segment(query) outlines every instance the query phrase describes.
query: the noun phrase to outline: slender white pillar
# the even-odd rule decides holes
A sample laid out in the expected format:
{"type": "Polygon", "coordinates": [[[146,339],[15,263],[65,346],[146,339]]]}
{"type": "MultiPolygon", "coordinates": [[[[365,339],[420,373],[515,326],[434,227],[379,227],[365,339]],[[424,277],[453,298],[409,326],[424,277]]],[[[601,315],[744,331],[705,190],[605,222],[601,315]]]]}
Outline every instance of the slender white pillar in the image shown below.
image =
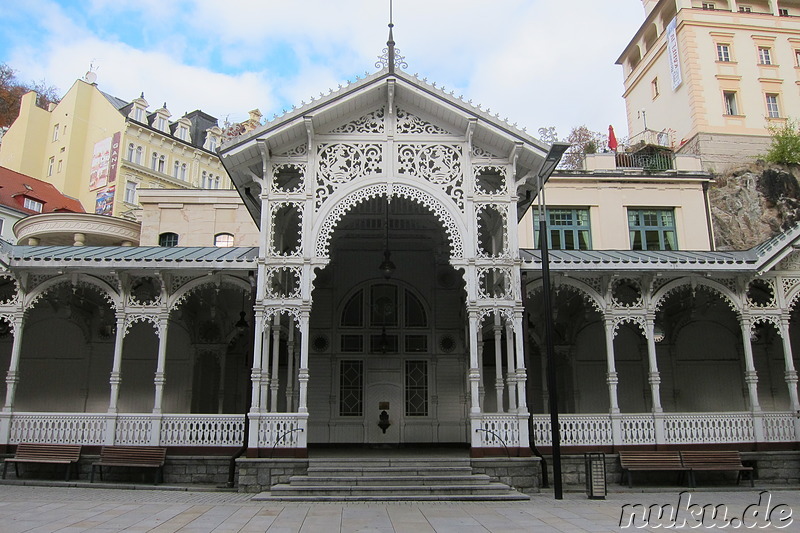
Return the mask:
{"type": "MultiPolygon", "coordinates": [[[[516,344],[516,365],[517,405],[517,411],[521,413],[527,413],[527,395],[526,390],[527,374],[524,355],[523,316],[523,311],[516,311],[514,315],[514,326],[513,331],[516,341],[515,343],[511,343],[511,329],[507,329],[509,344],[516,344]]],[[[527,423],[525,427],[527,430],[527,423]]]]}
{"type": "Polygon", "coordinates": [[[270,402],[270,412],[277,412],[278,408],[277,404],[279,388],[279,376],[278,371],[279,367],[280,329],[280,313],[276,313],[274,321],[271,357],[270,402]]]}
{"type": "Polygon", "coordinates": [[[115,342],[112,369],[110,375],[110,393],[108,413],[113,414],[118,412],[118,401],[121,382],[121,373],[122,353],[125,334],[125,316],[124,312],[120,311],[116,313],[116,327],[115,342]]]}
{"type": "Polygon", "coordinates": [[[300,333],[301,337],[300,344],[300,364],[298,370],[299,392],[298,413],[308,413],[307,400],[307,393],[309,377],[308,361],[309,353],[309,310],[301,310],[300,327],[300,333]]]}
{"type": "Polygon", "coordinates": [[[618,400],[618,375],[616,371],[615,364],[614,335],[614,326],[612,318],[605,318],[605,334],[607,365],[607,379],[610,407],[611,414],[620,412],[618,400]]]}
{"type": "Polygon", "coordinates": [[[754,364],[751,340],[751,331],[752,323],[750,319],[746,317],[740,316],[739,321],[742,335],[746,369],[745,374],[745,381],[747,385],[751,412],[760,412],[761,410],[757,389],[757,385],[758,379],[754,364]]]}
{"type": "Polygon", "coordinates": [[[794,365],[793,354],[791,344],[789,322],[789,316],[783,316],[780,322],[780,332],[782,340],[785,363],[785,380],[787,384],[789,395],[791,410],[797,414],[800,410],[800,401],[798,401],[798,375],[794,365]]]}
{"type": "Polygon", "coordinates": [[[260,376],[260,392],[261,402],[259,407],[261,412],[267,412],[268,408],[270,377],[269,371],[270,365],[270,356],[271,356],[269,344],[271,333],[271,326],[266,318],[264,321],[264,329],[262,343],[262,364],[260,376]]]}
{"type": "Polygon", "coordinates": [[[478,351],[477,347],[478,339],[478,313],[474,310],[469,310],[469,338],[470,360],[470,367],[468,373],[468,380],[471,398],[470,412],[478,415],[481,411],[479,400],[479,389],[480,371],[478,367],[478,351]]]}
{"type": "Polygon", "coordinates": [[[485,396],[484,373],[484,346],[485,344],[482,338],[478,342],[478,363],[481,374],[479,385],[479,402],[482,411],[485,411],[485,396]]]}
{"type": "Polygon", "coordinates": [[[159,338],[157,367],[154,379],[155,391],[153,414],[161,415],[163,411],[163,394],[166,381],[165,370],[166,351],[168,328],[168,315],[159,317],[158,334],[159,338]]]}
{"type": "Polygon", "coordinates": [[[294,320],[290,318],[288,327],[287,352],[286,389],[285,387],[286,409],[287,412],[293,412],[294,380],[294,357],[295,345],[294,338],[295,324],[294,320]]]}
{"type": "Polygon", "coordinates": [[[218,399],[218,414],[222,414],[224,411],[225,387],[226,373],[226,354],[224,350],[220,350],[216,355],[219,366],[219,376],[218,399]]]}
{"type": "Polygon", "coordinates": [[[253,365],[251,371],[251,405],[250,412],[253,413],[260,411],[261,371],[263,356],[263,313],[260,309],[255,311],[254,326],[255,329],[253,353],[253,365]]]}
{"type": "Polygon", "coordinates": [[[649,372],[649,382],[651,387],[652,403],[652,409],[654,413],[659,413],[663,412],[660,396],[660,384],[661,380],[658,368],[655,342],[654,337],[654,316],[649,314],[646,318],[646,332],[648,352],[649,372]]]}
{"type": "Polygon", "coordinates": [[[507,368],[506,381],[506,386],[508,401],[508,412],[515,412],[518,407],[516,386],[518,377],[516,371],[518,368],[515,362],[515,352],[514,348],[515,340],[511,324],[507,322],[505,331],[506,337],[506,364],[507,368]]]}
{"type": "Polygon", "coordinates": [[[494,325],[493,329],[494,339],[495,365],[495,380],[494,385],[496,400],[496,412],[500,413],[504,412],[504,390],[502,354],[502,328],[499,313],[494,313],[494,325]]]}
{"type": "Polygon", "coordinates": [[[9,367],[6,378],[6,397],[3,412],[11,412],[13,409],[17,387],[19,380],[19,366],[22,342],[22,337],[25,319],[23,312],[16,312],[13,317],[13,336],[11,356],[9,367]]]}

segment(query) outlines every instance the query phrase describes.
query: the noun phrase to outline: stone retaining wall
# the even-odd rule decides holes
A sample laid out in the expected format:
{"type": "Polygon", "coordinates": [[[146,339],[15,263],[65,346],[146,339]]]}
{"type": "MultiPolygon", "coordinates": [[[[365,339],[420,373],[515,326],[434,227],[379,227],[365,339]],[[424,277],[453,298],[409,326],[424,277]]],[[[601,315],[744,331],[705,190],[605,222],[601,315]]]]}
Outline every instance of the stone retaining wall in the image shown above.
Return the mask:
{"type": "Polygon", "coordinates": [[[538,493],[541,487],[541,460],[536,457],[519,458],[514,457],[510,458],[473,458],[470,463],[474,474],[486,474],[494,481],[502,482],[519,491],[527,494],[538,493]]]}
{"type": "Polygon", "coordinates": [[[288,483],[291,476],[296,475],[306,475],[308,470],[308,459],[281,458],[269,459],[241,458],[237,460],[238,478],[238,491],[252,493],[264,491],[268,491],[272,485],[280,483],[288,483]]]}

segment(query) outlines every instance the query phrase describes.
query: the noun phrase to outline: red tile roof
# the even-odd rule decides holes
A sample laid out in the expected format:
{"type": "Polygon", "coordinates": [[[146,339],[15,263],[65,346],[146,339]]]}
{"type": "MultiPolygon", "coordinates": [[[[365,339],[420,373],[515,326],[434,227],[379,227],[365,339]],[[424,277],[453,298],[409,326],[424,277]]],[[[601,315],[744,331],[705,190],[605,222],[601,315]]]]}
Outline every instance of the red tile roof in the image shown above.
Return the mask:
{"type": "Polygon", "coordinates": [[[6,206],[23,213],[35,214],[39,212],[24,207],[24,197],[43,203],[42,213],[65,212],[71,212],[84,213],[84,209],[78,200],[64,195],[56,189],[53,185],[29,176],[16,172],[4,167],[0,166],[0,205],[6,206]]]}

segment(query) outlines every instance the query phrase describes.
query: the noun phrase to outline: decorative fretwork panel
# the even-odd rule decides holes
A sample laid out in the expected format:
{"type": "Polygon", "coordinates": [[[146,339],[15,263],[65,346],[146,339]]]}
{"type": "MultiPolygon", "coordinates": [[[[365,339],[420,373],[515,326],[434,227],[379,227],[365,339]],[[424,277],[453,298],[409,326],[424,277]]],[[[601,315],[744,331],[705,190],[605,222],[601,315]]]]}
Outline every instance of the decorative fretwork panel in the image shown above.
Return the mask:
{"type": "Polygon", "coordinates": [[[473,144],[471,153],[473,160],[483,159],[492,160],[501,160],[506,159],[501,156],[497,155],[491,151],[485,148],[473,144]]]}
{"type": "Polygon", "coordinates": [[[626,415],[620,419],[621,433],[621,439],[623,444],[637,445],[640,444],[650,444],[655,442],[655,423],[652,415],[626,415]]]}
{"type": "Polygon", "coordinates": [[[430,123],[402,109],[398,108],[396,112],[397,123],[396,126],[396,133],[401,134],[439,135],[449,135],[450,132],[440,127],[430,123]]]}
{"type": "Polygon", "coordinates": [[[19,285],[14,277],[7,275],[0,275],[0,305],[9,306],[15,305],[20,302],[19,293],[19,285]]]}
{"type": "Polygon", "coordinates": [[[491,195],[499,195],[506,194],[507,190],[507,186],[506,182],[507,176],[507,167],[503,166],[473,165],[475,180],[475,191],[480,194],[491,195]]]}
{"type": "Polygon", "coordinates": [[[380,108],[361,117],[353,121],[349,122],[330,131],[330,133],[335,134],[341,133],[344,134],[350,134],[354,133],[361,134],[380,134],[385,132],[385,113],[384,108],[380,108]]]}
{"type": "Polygon", "coordinates": [[[301,290],[301,267],[277,267],[267,269],[266,288],[266,294],[268,298],[299,298],[301,290]]]}
{"type": "Polygon", "coordinates": [[[29,443],[44,444],[62,444],[103,445],[107,420],[106,415],[76,414],[63,415],[42,413],[28,413],[24,414],[14,414],[11,421],[9,444],[29,443]]]}
{"type": "Polygon", "coordinates": [[[754,441],[753,420],[752,415],[748,413],[702,414],[689,414],[685,413],[678,416],[671,414],[666,416],[664,420],[665,440],[670,444],[712,443],[726,443],[749,442],[754,441]]]}
{"type": "Polygon", "coordinates": [[[508,218],[508,212],[505,206],[497,204],[481,204],[476,206],[477,232],[478,240],[477,245],[477,251],[478,257],[485,258],[492,258],[509,257],[508,218]]]}
{"type": "Polygon", "coordinates": [[[496,267],[478,268],[478,287],[479,297],[485,299],[510,299],[514,297],[512,284],[513,276],[510,268],[496,267]]]}
{"type": "Polygon", "coordinates": [[[304,431],[300,421],[299,417],[293,415],[277,414],[271,414],[269,415],[260,415],[258,422],[258,446],[261,448],[299,448],[302,441],[300,433],[304,431]]]}
{"type": "Polygon", "coordinates": [[[244,415],[164,415],[161,426],[160,445],[165,446],[239,446],[244,440],[244,415]]]}
{"type": "MultiPolygon", "coordinates": [[[[480,439],[480,447],[498,448],[517,447],[521,445],[519,428],[520,420],[515,415],[492,414],[490,415],[484,414],[479,422],[480,426],[477,432],[480,439]]],[[[537,442],[545,442],[543,441],[537,440],[537,442]]]]}
{"type": "Polygon", "coordinates": [[[795,441],[795,433],[794,425],[795,415],[789,411],[782,413],[763,413],[763,424],[765,440],[768,442],[791,442],[795,441]]]}
{"type": "Polygon", "coordinates": [[[303,206],[301,202],[281,202],[272,205],[271,218],[270,254],[279,257],[295,257],[300,255],[302,251],[303,206]]]}
{"type": "Polygon", "coordinates": [[[464,204],[462,146],[457,144],[418,144],[399,144],[397,149],[398,157],[398,172],[405,175],[423,179],[441,188],[463,212],[464,204]]]}
{"type": "Polygon", "coordinates": [[[302,144],[281,153],[275,154],[275,157],[286,158],[291,158],[295,157],[299,158],[307,156],[308,152],[307,144],[302,144]]]}
{"type": "Polygon", "coordinates": [[[304,192],[305,185],[306,164],[285,163],[273,165],[272,174],[271,189],[273,193],[278,193],[295,194],[304,192]]]}
{"type": "Polygon", "coordinates": [[[117,418],[114,440],[115,444],[120,445],[147,445],[152,441],[153,421],[151,415],[125,415],[117,418]]]}
{"type": "Polygon", "coordinates": [[[380,144],[361,143],[321,143],[318,147],[317,168],[316,201],[315,205],[317,209],[343,184],[368,176],[379,175],[383,173],[383,159],[382,148],[380,144]]]}

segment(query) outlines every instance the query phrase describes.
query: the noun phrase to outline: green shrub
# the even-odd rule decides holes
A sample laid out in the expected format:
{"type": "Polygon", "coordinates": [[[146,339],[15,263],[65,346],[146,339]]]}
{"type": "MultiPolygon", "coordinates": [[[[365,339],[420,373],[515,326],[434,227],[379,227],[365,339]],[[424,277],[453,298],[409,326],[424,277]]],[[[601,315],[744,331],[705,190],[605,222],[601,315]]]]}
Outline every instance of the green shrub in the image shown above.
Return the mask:
{"type": "Polygon", "coordinates": [[[800,132],[797,121],[789,119],[780,127],[771,125],[768,128],[772,136],[772,141],[769,150],[765,156],[765,160],[771,163],[786,164],[792,164],[796,165],[800,164],[800,132]]]}

